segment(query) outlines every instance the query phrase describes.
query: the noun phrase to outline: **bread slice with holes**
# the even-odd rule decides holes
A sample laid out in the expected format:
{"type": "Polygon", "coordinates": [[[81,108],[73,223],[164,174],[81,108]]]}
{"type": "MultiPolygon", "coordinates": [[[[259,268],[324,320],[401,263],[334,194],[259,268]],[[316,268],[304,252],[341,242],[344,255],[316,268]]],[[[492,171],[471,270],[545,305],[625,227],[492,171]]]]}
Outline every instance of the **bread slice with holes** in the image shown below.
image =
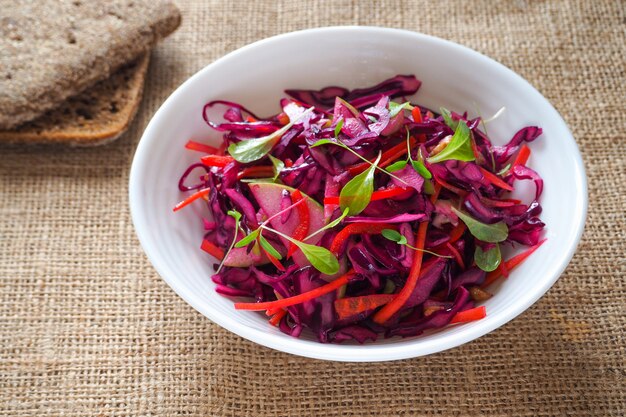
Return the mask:
{"type": "Polygon", "coordinates": [[[142,92],[149,62],[149,54],[147,53],[135,61],[124,66],[109,78],[98,83],[80,94],[68,99],[58,107],[31,121],[11,130],[0,131],[0,143],[60,144],[76,146],[92,146],[104,144],[114,140],[124,133],[132,121],[141,101],[142,92]]]}
{"type": "Polygon", "coordinates": [[[99,81],[109,78],[122,66],[150,50],[155,43],[172,32],[179,26],[181,18],[177,7],[170,0],[121,0],[99,1],[75,0],[0,0],[0,89],[0,129],[7,130],[34,119],[61,104],[68,98],[84,91],[99,81]]]}

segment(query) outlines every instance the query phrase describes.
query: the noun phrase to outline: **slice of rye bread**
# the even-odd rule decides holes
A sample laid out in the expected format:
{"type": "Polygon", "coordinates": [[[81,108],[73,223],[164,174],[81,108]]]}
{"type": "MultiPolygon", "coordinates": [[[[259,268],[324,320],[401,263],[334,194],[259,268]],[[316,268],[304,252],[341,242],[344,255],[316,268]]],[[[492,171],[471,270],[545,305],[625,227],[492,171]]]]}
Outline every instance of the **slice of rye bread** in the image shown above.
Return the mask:
{"type": "Polygon", "coordinates": [[[174,31],[180,24],[180,12],[170,0],[112,0],[108,1],[50,0],[0,0],[0,79],[0,129],[10,129],[39,116],[96,83],[109,77],[122,66],[148,51],[160,39],[174,31]]]}
{"type": "Polygon", "coordinates": [[[58,107],[31,121],[27,122],[12,130],[0,132],[0,143],[61,144],[75,146],[94,146],[110,142],[120,136],[128,128],[139,106],[149,61],[149,53],[145,53],[142,57],[120,69],[108,79],[101,81],[82,93],[68,99],[58,107]]]}

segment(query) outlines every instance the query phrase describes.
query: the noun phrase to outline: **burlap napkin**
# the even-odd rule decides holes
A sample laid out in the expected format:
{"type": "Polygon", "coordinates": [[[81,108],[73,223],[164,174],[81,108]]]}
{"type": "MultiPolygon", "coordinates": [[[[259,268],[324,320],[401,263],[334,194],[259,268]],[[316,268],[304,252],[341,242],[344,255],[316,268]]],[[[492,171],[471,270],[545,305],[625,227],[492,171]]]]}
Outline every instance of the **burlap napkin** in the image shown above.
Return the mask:
{"type": "Polygon", "coordinates": [[[119,141],[100,150],[0,147],[0,415],[75,416],[178,415],[217,416],[473,416],[624,415],[626,399],[624,355],[626,244],[626,171],[625,38],[624,4],[616,1],[356,1],[177,1],[183,12],[183,26],[154,51],[141,110],[129,132],[119,141]],[[174,88],[200,68],[228,52],[260,38],[296,29],[341,24],[365,24],[405,28],[443,37],[467,45],[502,62],[529,80],[554,104],[568,122],[583,154],[589,178],[590,204],[587,227],[578,252],[560,280],[537,304],[505,327],[460,348],[423,358],[383,364],[340,364],[304,359],[256,346],[212,324],[181,300],[156,274],[139,247],[130,220],[127,199],[128,172],[135,146],[151,115],[174,88]]]}

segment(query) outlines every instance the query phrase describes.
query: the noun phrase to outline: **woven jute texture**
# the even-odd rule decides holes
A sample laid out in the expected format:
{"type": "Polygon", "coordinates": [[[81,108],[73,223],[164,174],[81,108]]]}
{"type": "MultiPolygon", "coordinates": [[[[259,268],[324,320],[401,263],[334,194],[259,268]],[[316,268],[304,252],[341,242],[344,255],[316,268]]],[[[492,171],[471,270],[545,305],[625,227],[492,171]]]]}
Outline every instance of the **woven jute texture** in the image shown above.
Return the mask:
{"type": "Polygon", "coordinates": [[[192,415],[201,416],[563,416],[622,416],[626,411],[625,365],[626,289],[626,104],[626,4],[622,1],[344,1],[178,1],[184,20],[179,30],[154,50],[141,109],[128,133],[111,145],[93,150],[0,146],[0,416],[62,416],[192,415]],[[457,349],[417,359],[377,364],[341,364],[304,359],[257,346],[218,327],[192,309],[159,278],[143,253],[133,231],[127,200],[127,183],[132,156],[143,129],[159,105],[185,78],[226,53],[261,38],[304,28],[345,24],[390,26],[423,32],[455,41],[491,56],[525,77],[555,105],[570,126],[582,152],[589,179],[589,213],[585,233],[575,257],[556,285],[532,308],[502,328],[457,349]]]}

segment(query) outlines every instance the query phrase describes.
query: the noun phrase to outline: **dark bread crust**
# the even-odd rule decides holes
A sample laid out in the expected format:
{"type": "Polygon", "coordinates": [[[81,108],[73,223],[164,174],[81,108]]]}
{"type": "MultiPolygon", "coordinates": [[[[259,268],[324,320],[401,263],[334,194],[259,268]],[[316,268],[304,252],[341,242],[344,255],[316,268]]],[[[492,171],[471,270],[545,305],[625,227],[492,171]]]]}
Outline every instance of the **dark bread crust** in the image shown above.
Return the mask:
{"type": "Polygon", "coordinates": [[[98,83],[82,93],[68,99],[58,107],[49,111],[43,115],[12,130],[0,131],[0,143],[61,144],[73,146],[91,146],[104,144],[114,140],[125,132],[133,119],[139,106],[149,62],[149,54],[145,53],[142,57],[120,69],[109,78],[98,83]]]}
{"type": "Polygon", "coordinates": [[[0,129],[11,129],[27,121],[32,120],[100,81],[108,78],[122,66],[148,51],[159,40],[173,32],[180,24],[180,12],[170,0],[113,0],[109,1],[47,0],[0,0],[0,10],[4,10],[0,22],[0,86],[0,129]]]}

